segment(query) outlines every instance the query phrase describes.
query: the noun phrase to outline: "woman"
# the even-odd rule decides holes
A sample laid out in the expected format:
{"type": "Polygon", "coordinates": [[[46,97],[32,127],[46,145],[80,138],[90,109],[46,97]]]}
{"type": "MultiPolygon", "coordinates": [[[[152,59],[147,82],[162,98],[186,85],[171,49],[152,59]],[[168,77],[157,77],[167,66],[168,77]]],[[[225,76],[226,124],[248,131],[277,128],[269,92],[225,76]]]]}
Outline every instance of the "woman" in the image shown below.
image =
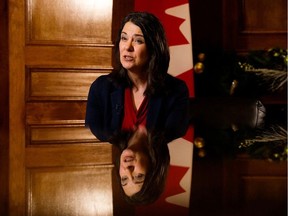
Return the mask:
{"type": "MultiPolygon", "coordinates": [[[[146,130],[155,134],[161,133],[161,141],[165,146],[169,142],[184,135],[188,126],[188,107],[189,103],[188,88],[184,82],[168,74],[168,69],[170,58],[169,49],[163,27],[158,18],[152,14],[144,12],[132,12],[125,17],[122,23],[115,46],[116,56],[120,63],[113,72],[108,75],[101,76],[92,83],[88,97],[86,115],[86,124],[97,138],[102,141],[107,141],[112,143],[111,138],[122,130],[127,131],[134,131],[141,125],[148,129],[146,130]]],[[[147,177],[154,175],[149,172],[144,181],[144,185],[148,182],[147,177]]],[[[132,194],[139,194],[141,190],[132,194]]],[[[127,194],[131,198],[132,193],[127,194]]],[[[158,156],[154,159],[157,160],[158,156]]]]}

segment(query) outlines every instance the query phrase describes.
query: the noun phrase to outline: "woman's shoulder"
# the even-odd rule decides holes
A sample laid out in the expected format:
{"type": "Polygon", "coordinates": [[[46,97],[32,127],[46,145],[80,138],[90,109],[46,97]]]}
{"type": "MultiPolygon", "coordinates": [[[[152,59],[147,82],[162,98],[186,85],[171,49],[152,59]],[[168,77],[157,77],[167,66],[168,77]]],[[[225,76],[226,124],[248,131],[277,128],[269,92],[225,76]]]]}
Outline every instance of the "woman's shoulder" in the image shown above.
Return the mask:
{"type": "Polygon", "coordinates": [[[113,85],[113,83],[111,79],[111,75],[109,74],[104,74],[106,75],[102,75],[96,78],[91,85],[91,87],[98,88],[98,87],[101,88],[106,87],[112,85],[113,85]]]}
{"type": "Polygon", "coordinates": [[[100,75],[100,76],[96,78],[94,82],[106,82],[110,80],[110,78],[108,78],[112,75],[108,74],[103,74],[105,75],[100,75]]]}
{"type": "Polygon", "coordinates": [[[170,89],[176,88],[177,89],[182,88],[186,89],[184,88],[188,88],[187,87],[186,83],[182,80],[176,77],[169,74],[168,73],[165,79],[165,85],[170,89]]]}

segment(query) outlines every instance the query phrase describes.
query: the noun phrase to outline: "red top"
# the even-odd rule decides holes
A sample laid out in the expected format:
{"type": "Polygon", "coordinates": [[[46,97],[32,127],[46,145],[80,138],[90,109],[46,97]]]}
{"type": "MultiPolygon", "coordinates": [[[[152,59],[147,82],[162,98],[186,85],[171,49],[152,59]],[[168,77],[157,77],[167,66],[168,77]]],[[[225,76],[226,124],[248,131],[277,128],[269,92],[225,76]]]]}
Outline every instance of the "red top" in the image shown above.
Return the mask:
{"type": "Polygon", "coordinates": [[[136,108],[134,102],[132,93],[130,88],[126,88],[125,90],[124,107],[124,116],[122,124],[122,129],[126,129],[124,130],[130,129],[134,129],[139,125],[144,125],[145,127],[146,123],[147,114],[148,100],[146,96],[145,96],[138,110],[136,108]]]}

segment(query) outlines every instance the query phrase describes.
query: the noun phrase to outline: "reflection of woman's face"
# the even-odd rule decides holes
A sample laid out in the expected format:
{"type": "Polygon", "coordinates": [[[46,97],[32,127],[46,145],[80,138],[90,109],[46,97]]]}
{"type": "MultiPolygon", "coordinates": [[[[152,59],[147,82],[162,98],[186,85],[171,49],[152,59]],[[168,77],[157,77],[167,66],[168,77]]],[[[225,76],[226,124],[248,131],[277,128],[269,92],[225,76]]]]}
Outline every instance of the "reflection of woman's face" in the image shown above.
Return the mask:
{"type": "Polygon", "coordinates": [[[121,153],[120,160],[120,164],[119,173],[121,180],[121,184],[124,191],[127,196],[131,196],[136,193],[140,191],[143,185],[149,166],[149,158],[146,152],[147,144],[147,132],[145,128],[139,127],[135,132],[131,138],[128,143],[128,147],[121,153]]]}

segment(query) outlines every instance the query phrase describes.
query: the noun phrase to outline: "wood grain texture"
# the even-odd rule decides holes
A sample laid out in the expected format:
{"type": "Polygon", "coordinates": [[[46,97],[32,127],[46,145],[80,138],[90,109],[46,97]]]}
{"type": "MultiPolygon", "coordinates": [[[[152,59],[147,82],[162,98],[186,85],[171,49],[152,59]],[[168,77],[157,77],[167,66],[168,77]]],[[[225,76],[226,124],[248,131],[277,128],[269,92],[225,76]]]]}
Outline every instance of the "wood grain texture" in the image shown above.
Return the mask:
{"type": "Polygon", "coordinates": [[[25,150],[25,130],[23,126],[25,125],[25,100],[24,102],[25,95],[23,91],[25,88],[24,57],[24,49],[19,49],[25,42],[25,30],[23,27],[25,24],[24,20],[25,15],[23,10],[24,6],[24,1],[11,0],[8,4],[14,7],[9,7],[8,17],[10,25],[9,26],[9,184],[9,211],[10,215],[22,215],[25,210],[25,171],[24,167],[25,161],[25,154],[23,154],[25,150]]]}
{"type": "Polygon", "coordinates": [[[59,215],[70,215],[87,216],[92,215],[103,216],[113,215],[112,199],[112,177],[111,175],[113,167],[105,166],[93,166],[89,167],[57,168],[29,169],[27,175],[27,190],[28,188],[27,199],[28,215],[54,216],[59,215]]]}
{"type": "Polygon", "coordinates": [[[277,0],[273,1],[265,0],[261,1],[257,0],[223,0],[223,45],[225,49],[231,50],[235,50],[239,53],[246,53],[252,50],[273,48],[274,47],[287,48],[287,0],[277,0]]]}
{"type": "Polygon", "coordinates": [[[112,152],[112,145],[103,143],[97,144],[98,143],[90,144],[81,144],[66,145],[62,145],[58,144],[46,146],[30,147],[26,148],[26,167],[49,167],[62,166],[101,165],[105,164],[108,165],[113,165],[112,152]]]}
{"type": "Polygon", "coordinates": [[[240,18],[241,33],[253,33],[257,34],[269,33],[273,34],[274,33],[286,33],[287,27],[287,7],[284,6],[287,5],[286,0],[276,0],[272,2],[269,0],[262,0],[261,3],[257,0],[242,0],[241,2],[240,13],[241,17],[240,18]]]}
{"type": "Polygon", "coordinates": [[[96,47],[86,46],[26,46],[25,51],[25,61],[27,66],[40,66],[45,67],[50,66],[51,68],[60,67],[79,67],[105,69],[112,69],[112,44],[110,44],[105,46],[101,45],[96,47]]]}
{"type": "Polygon", "coordinates": [[[53,144],[57,143],[64,144],[84,142],[100,142],[91,132],[89,128],[87,128],[83,125],[79,124],[79,125],[72,124],[74,125],[57,125],[35,126],[31,126],[27,129],[29,136],[28,135],[27,145],[34,145],[53,144]]]}
{"type": "Polygon", "coordinates": [[[28,125],[37,124],[70,124],[74,123],[75,124],[84,123],[86,108],[86,102],[70,101],[63,101],[59,102],[41,102],[27,103],[26,108],[26,120],[28,125]]]}
{"type": "Polygon", "coordinates": [[[224,176],[223,180],[224,209],[228,212],[233,212],[238,214],[236,215],[254,215],[259,214],[267,216],[272,214],[275,215],[283,215],[286,210],[287,200],[287,163],[283,161],[281,162],[273,162],[262,160],[252,159],[245,155],[239,155],[237,159],[225,159],[223,165],[223,170],[224,176]]]}
{"type": "Polygon", "coordinates": [[[52,0],[48,1],[42,0],[29,0],[28,3],[27,29],[28,43],[31,44],[42,43],[55,44],[76,43],[81,44],[85,43],[94,44],[106,43],[111,44],[112,26],[112,11],[113,1],[111,0],[102,1],[98,0],[94,1],[87,0],[81,1],[77,1],[73,0],[69,1],[62,1],[52,0]]]}
{"type": "Polygon", "coordinates": [[[110,73],[111,70],[76,69],[57,68],[53,69],[49,68],[28,68],[27,73],[26,96],[28,101],[35,101],[40,100],[44,101],[55,100],[87,100],[87,97],[91,83],[95,80],[100,76],[110,73]]]}

